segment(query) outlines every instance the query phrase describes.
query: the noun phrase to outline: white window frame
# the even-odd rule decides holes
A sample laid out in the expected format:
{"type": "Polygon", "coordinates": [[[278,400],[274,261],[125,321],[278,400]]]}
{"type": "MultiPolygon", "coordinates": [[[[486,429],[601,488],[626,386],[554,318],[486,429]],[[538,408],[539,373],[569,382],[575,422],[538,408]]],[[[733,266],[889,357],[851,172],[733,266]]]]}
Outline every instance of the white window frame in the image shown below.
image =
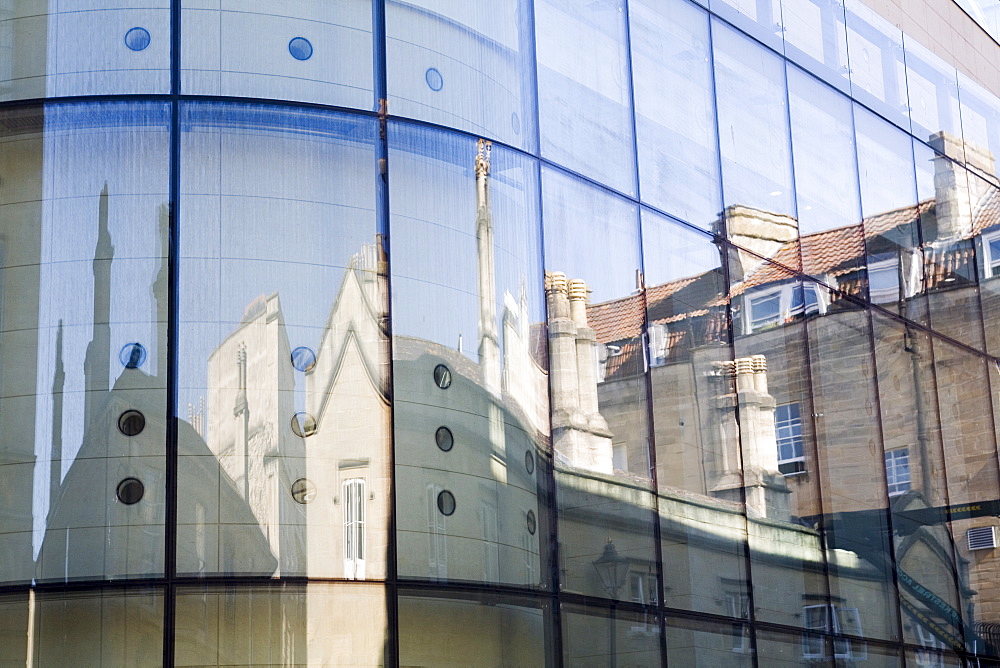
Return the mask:
{"type": "MultiPolygon", "coordinates": [[[[628,573],[627,582],[629,597],[631,601],[639,604],[657,606],[657,588],[656,573],[635,570],[628,573]]],[[[648,613],[643,616],[641,623],[637,621],[631,626],[630,631],[634,633],[658,634],[659,630],[656,615],[652,613],[648,613]]]]}
{"type": "Polygon", "coordinates": [[[783,323],[784,319],[783,314],[787,309],[782,307],[785,300],[781,297],[784,288],[780,287],[775,289],[761,291],[754,294],[748,294],[746,298],[747,307],[746,310],[746,325],[748,331],[758,331],[765,328],[783,323]],[[774,316],[769,316],[759,319],[756,323],[753,312],[755,305],[765,301],[771,301],[777,298],[778,304],[777,311],[774,316]]]}
{"type": "Polygon", "coordinates": [[[499,569],[499,536],[498,517],[496,504],[485,499],[481,499],[481,516],[483,536],[483,582],[498,582],[500,578],[499,569]]]}
{"type": "Polygon", "coordinates": [[[804,472],[804,440],[802,434],[801,406],[799,402],[790,402],[776,407],[775,412],[775,435],[777,447],[777,460],[779,467],[784,464],[803,463],[803,467],[797,467],[783,475],[796,475],[804,472]],[[797,420],[785,419],[779,420],[778,410],[796,405],[799,409],[797,420]],[[789,458],[781,458],[781,446],[784,441],[791,442],[798,454],[789,458]],[[797,424],[797,433],[787,437],[781,435],[781,427],[792,428],[797,424]]]}
{"type": "Polygon", "coordinates": [[[652,323],[647,329],[649,362],[649,366],[654,367],[665,365],[670,353],[670,332],[666,323],[652,323]]]}
{"type": "Polygon", "coordinates": [[[820,285],[811,281],[796,281],[778,286],[750,291],[745,295],[744,322],[746,332],[755,332],[790,321],[795,316],[817,313],[826,314],[828,302],[820,285]],[[766,300],[773,300],[777,295],[778,309],[777,314],[763,318],[754,318],[754,306],[766,300]],[[796,291],[801,289],[802,301],[801,305],[794,305],[796,291]]]}
{"type": "Polygon", "coordinates": [[[926,629],[919,623],[914,624],[921,649],[916,650],[916,665],[922,668],[944,668],[945,664],[942,650],[945,648],[945,644],[936,637],[933,633],[926,629]]]}
{"type": "MultiPolygon", "coordinates": [[[[830,626],[830,606],[826,604],[810,605],[803,607],[803,628],[813,631],[829,632],[830,626]]],[[[819,634],[806,632],[802,637],[803,658],[809,660],[823,659],[827,657],[825,637],[819,634]]]]}
{"type": "MultiPolygon", "coordinates": [[[[726,608],[729,616],[738,619],[749,621],[749,596],[743,592],[730,591],[725,593],[726,608]]],[[[748,627],[742,623],[733,623],[732,628],[732,640],[731,651],[738,653],[747,653],[751,652],[751,647],[748,627]]]]}
{"type": "Polygon", "coordinates": [[[426,506],[428,522],[428,531],[429,549],[428,553],[429,565],[429,575],[433,578],[447,578],[447,517],[440,513],[437,507],[437,497],[444,487],[431,483],[426,485],[426,506]]]}
{"type": "Polygon", "coordinates": [[[868,265],[867,272],[868,276],[869,298],[872,303],[888,303],[898,301],[900,295],[898,258],[894,257],[889,259],[873,262],[868,265]],[[873,275],[882,272],[891,272],[894,278],[894,283],[891,287],[874,289],[872,287],[872,279],[873,275]]]}
{"type": "Polygon", "coordinates": [[[346,579],[365,580],[366,537],[365,533],[367,504],[367,480],[363,477],[353,477],[342,480],[342,494],[344,541],[344,571],[346,579]]]}
{"type": "Polygon", "coordinates": [[[820,660],[829,658],[826,652],[826,641],[823,635],[807,632],[814,631],[833,635],[834,658],[850,661],[861,661],[867,659],[867,646],[864,642],[842,637],[843,633],[858,636],[863,635],[858,609],[845,607],[834,604],[819,604],[803,606],[803,625],[807,630],[802,637],[803,658],[809,660],[820,660]]]}
{"type": "Polygon", "coordinates": [[[890,450],[886,450],[884,454],[887,490],[890,497],[899,495],[911,490],[912,482],[912,472],[909,461],[909,451],[907,447],[890,450]],[[899,470],[900,465],[898,460],[905,460],[906,466],[905,478],[899,470]]]}
{"type": "Polygon", "coordinates": [[[990,245],[992,241],[1000,241],[1000,229],[981,234],[981,244],[983,260],[983,273],[985,279],[1000,277],[1000,256],[994,257],[990,245]]]}

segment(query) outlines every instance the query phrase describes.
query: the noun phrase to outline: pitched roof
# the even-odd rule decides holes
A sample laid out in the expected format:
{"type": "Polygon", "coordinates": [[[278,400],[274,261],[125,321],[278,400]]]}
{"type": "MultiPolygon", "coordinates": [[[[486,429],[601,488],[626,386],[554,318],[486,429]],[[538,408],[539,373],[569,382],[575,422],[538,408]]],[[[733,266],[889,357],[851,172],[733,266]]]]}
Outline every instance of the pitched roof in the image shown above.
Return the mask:
{"type": "MultiPolygon", "coordinates": [[[[666,325],[667,347],[672,358],[692,346],[724,340],[726,293],[721,271],[716,269],[645,288],[644,292],[588,306],[588,323],[595,331],[598,341],[620,347],[621,352],[609,357],[606,363],[606,379],[626,372],[641,372],[643,329],[646,323],[666,325]]],[[[805,235],[783,245],[770,257],[752,266],[743,280],[733,284],[729,292],[733,297],[753,288],[797,279],[796,268],[801,267],[802,273],[831,283],[838,291],[830,297],[835,301],[843,294],[861,294],[867,279],[863,272],[868,254],[893,251],[914,244],[920,226],[931,227],[936,213],[936,200],[929,199],[912,206],[899,208],[865,218],[859,223],[805,235]]],[[[974,257],[973,245],[967,239],[944,245],[927,244],[924,248],[926,289],[931,289],[958,275],[969,275],[974,257]]],[[[1000,225],[1000,190],[993,188],[973,209],[972,236],[1000,225]]]]}

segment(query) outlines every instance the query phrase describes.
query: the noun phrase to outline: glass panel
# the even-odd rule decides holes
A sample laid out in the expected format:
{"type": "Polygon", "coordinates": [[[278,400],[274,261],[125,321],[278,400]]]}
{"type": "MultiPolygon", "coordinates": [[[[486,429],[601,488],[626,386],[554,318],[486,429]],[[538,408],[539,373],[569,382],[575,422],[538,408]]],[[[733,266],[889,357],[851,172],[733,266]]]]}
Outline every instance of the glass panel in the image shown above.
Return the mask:
{"type": "Polygon", "coordinates": [[[957,137],[962,136],[962,130],[959,106],[958,80],[956,70],[908,35],[904,37],[907,85],[912,132],[917,138],[926,141],[933,135],[940,132],[946,132],[957,137]]]}
{"type": "MultiPolygon", "coordinates": [[[[993,185],[971,173],[956,161],[963,151],[963,142],[957,137],[941,133],[932,137],[932,149],[918,142],[914,144],[919,199],[927,210],[921,217],[921,234],[923,242],[924,278],[930,324],[941,333],[980,350],[984,348],[975,241],[976,234],[991,225],[996,216],[992,201],[993,185]]],[[[970,157],[976,152],[969,150],[970,157]]]]}
{"type": "Polygon", "coordinates": [[[500,0],[486,4],[443,2],[439,0],[422,0],[407,3],[390,0],[386,5],[389,108],[392,115],[417,118],[487,136],[534,151],[536,138],[530,3],[526,0],[500,0]]]}
{"type": "MultiPolygon", "coordinates": [[[[957,631],[956,614],[975,616],[979,621],[994,622],[996,617],[991,604],[1000,594],[997,560],[983,558],[989,551],[971,550],[969,529],[995,526],[995,500],[1000,498],[1000,481],[996,445],[995,391],[991,392],[989,382],[996,382],[996,364],[934,337],[931,341],[934,378],[938,395],[936,409],[940,415],[944,468],[936,475],[938,486],[943,478],[947,485],[945,493],[935,498],[934,509],[923,521],[935,525],[924,533],[950,531],[956,542],[960,590],[962,606],[941,607],[927,597],[916,599],[918,610],[925,612],[928,602],[935,613],[933,618],[952,635],[935,634],[952,644],[963,639],[957,631]],[[968,603],[970,596],[975,605],[968,603]]],[[[901,579],[901,594],[920,594],[901,579]]],[[[971,651],[972,629],[967,628],[966,643],[971,651]]],[[[910,573],[911,577],[919,583],[920,574],[910,573]]],[[[904,603],[904,610],[909,613],[912,607],[904,603]]],[[[971,626],[972,619],[965,619],[967,626],[971,626]]],[[[978,629],[984,636],[989,629],[978,629]]],[[[929,588],[937,584],[932,579],[929,588]]]]}
{"type": "MultiPolygon", "coordinates": [[[[898,634],[897,599],[892,568],[892,544],[889,529],[882,435],[879,419],[869,315],[863,310],[839,308],[807,323],[809,355],[821,490],[822,518],[829,573],[831,615],[835,617],[843,610],[858,610],[851,624],[860,628],[859,634],[877,638],[896,639],[898,634]]],[[[826,605],[823,600],[809,604],[826,605]]]]}
{"type": "MultiPolygon", "coordinates": [[[[754,652],[749,625],[737,622],[729,623],[722,623],[703,620],[692,620],[668,617],[666,629],[667,665],[686,666],[752,666],[754,652]]],[[[745,609],[746,599],[727,598],[727,602],[731,604],[733,610],[745,609]]]]}
{"type": "Polygon", "coordinates": [[[559,472],[556,479],[559,508],[560,560],[565,590],[624,599],[627,572],[638,572],[656,579],[653,503],[648,435],[647,392],[643,344],[644,308],[642,293],[634,291],[636,278],[641,277],[636,206],[547,168],[543,172],[546,251],[550,377],[554,455],[559,472]]]}
{"type": "Polygon", "coordinates": [[[709,230],[721,211],[718,155],[709,43],[707,14],[683,0],[652,2],[646,0],[629,3],[635,89],[636,123],[641,192],[643,200],[709,230]]]}
{"type": "Polygon", "coordinates": [[[971,610],[972,596],[961,583],[968,579],[964,561],[955,550],[954,539],[947,522],[942,521],[939,507],[948,505],[950,492],[946,472],[957,461],[945,460],[939,414],[932,342],[928,336],[911,326],[873,314],[881,420],[884,426],[886,475],[895,540],[895,570],[900,589],[904,641],[917,644],[926,636],[942,637],[961,646],[963,642],[963,611],[971,610]]]}
{"type": "Polygon", "coordinates": [[[725,276],[720,264],[723,255],[710,237],[643,210],[643,242],[647,282],[646,299],[647,336],[650,371],[665,592],[670,607],[727,615],[727,598],[749,597],[745,558],[747,505],[755,515],[774,516],[773,501],[779,497],[787,508],[787,494],[771,494],[765,477],[778,477],[776,464],[769,466],[756,455],[762,454],[773,463],[773,408],[758,415],[758,396],[737,398],[735,367],[729,341],[725,276]],[[772,452],[741,451],[740,441],[759,429],[758,420],[770,421],[772,452]]]}
{"type": "Polygon", "coordinates": [[[384,577],[388,514],[388,407],[383,322],[386,299],[384,257],[375,229],[374,192],[369,180],[373,164],[374,125],[370,120],[242,106],[193,104],[185,109],[182,143],[182,182],[179,407],[179,474],[178,570],[183,573],[249,573],[378,579],[384,577]],[[354,551],[350,537],[362,518],[365,543],[361,552],[354,551]],[[349,481],[363,481],[367,495],[351,498],[349,481]]]}
{"type": "MultiPolygon", "coordinates": [[[[716,20],[712,26],[713,36],[724,197],[727,207],[738,205],[781,217],[790,217],[795,214],[784,63],[778,56],[716,20]]],[[[789,218],[785,224],[794,239],[794,218],[789,218]]]]}
{"type": "Polygon", "coordinates": [[[572,0],[539,0],[535,3],[541,154],[545,157],[630,195],[636,195],[635,170],[629,78],[625,40],[625,18],[622,0],[597,0],[582,5],[572,0]]]}
{"type": "Polygon", "coordinates": [[[567,665],[595,668],[607,666],[628,666],[638,668],[650,668],[663,665],[660,650],[660,626],[658,616],[651,612],[647,613],[603,609],[594,607],[564,605],[562,609],[563,643],[563,663],[567,665]]]}
{"type": "Polygon", "coordinates": [[[784,26],[784,45],[786,57],[843,92],[850,92],[847,47],[847,36],[844,0],[782,0],[782,14],[784,26]]]}
{"type": "Polygon", "coordinates": [[[375,585],[329,584],[310,584],[305,586],[287,586],[280,589],[238,587],[182,588],[178,590],[176,606],[175,659],[176,666],[317,666],[321,665],[382,666],[392,661],[384,655],[387,639],[386,595],[383,587],[375,585]]]}
{"type": "Polygon", "coordinates": [[[0,661],[3,665],[143,666],[154,667],[162,664],[163,614],[164,598],[161,591],[148,589],[117,590],[107,589],[97,592],[62,592],[42,593],[30,592],[0,596],[0,661]]]}
{"type": "Polygon", "coordinates": [[[412,594],[399,595],[399,640],[400,666],[452,666],[467,665],[471,660],[478,666],[521,667],[553,665],[546,657],[551,641],[551,627],[550,612],[547,606],[537,607],[533,602],[502,598],[492,595],[479,599],[471,597],[467,600],[412,594]]]}
{"type": "MultiPolygon", "coordinates": [[[[799,226],[803,247],[835,243],[830,237],[807,239],[807,235],[857,225],[861,217],[851,104],[849,99],[794,67],[788,67],[791,127],[799,226]]],[[[821,269],[820,274],[840,273],[842,257],[828,267],[821,269]]],[[[850,236],[856,241],[844,245],[857,252],[860,239],[858,230],[850,236]]]]}
{"type": "Polygon", "coordinates": [[[265,0],[182,0],[182,92],[189,94],[215,95],[295,100],[371,110],[373,99],[371,4],[364,0],[341,0],[337,2],[317,2],[313,0],[285,0],[278,6],[265,0]]]}
{"type": "Polygon", "coordinates": [[[782,9],[780,0],[708,0],[711,10],[716,14],[771,48],[780,52],[783,46],[782,41],[783,28],[782,23],[782,9]]]}
{"type": "MultiPolygon", "coordinates": [[[[859,105],[854,106],[862,206],[862,212],[866,218],[888,213],[904,207],[913,207],[916,192],[911,141],[907,135],[859,105]]],[[[884,225],[876,225],[868,234],[878,233],[884,225]]],[[[866,221],[866,226],[870,226],[873,221],[866,221]]]]}
{"type": "MultiPolygon", "coordinates": [[[[756,636],[759,665],[774,666],[778,668],[797,666],[828,666],[857,664],[881,668],[898,668],[903,665],[898,647],[878,645],[873,642],[844,637],[839,630],[791,635],[769,630],[758,629],[756,636]]],[[[836,619],[825,615],[817,618],[820,622],[836,619]]]]}
{"type": "Polygon", "coordinates": [[[861,0],[845,0],[851,83],[851,93],[854,98],[883,115],[890,121],[905,129],[909,129],[909,119],[902,32],[861,0]]]}
{"type": "MultiPolygon", "coordinates": [[[[936,638],[931,638],[926,641],[920,649],[907,648],[905,653],[907,665],[917,666],[921,668],[964,668],[966,664],[957,654],[942,648],[936,638]]],[[[982,666],[992,666],[996,664],[983,663],[982,666]]]]}
{"type": "Polygon", "coordinates": [[[746,274],[746,279],[732,285],[734,320],[737,324],[735,377],[737,405],[740,411],[739,429],[743,440],[743,466],[747,487],[767,503],[752,504],[748,493],[748,526],[755,619],[801,627],[808,622],[803,613],[804,601],[824,601],[827,591],[822,533],[825,526],[820,488],[822,477],[816,445],[816,426],[811,391],[806,327],[840,308],[832,298],[837,294],[741,252],[730,252],[731,275],[746,274]],[[764,320],[758,310],[777,300],[779,313],[771,322],[764,320]]]}
{"type": "Polygon", "coordinates": [[[1000,102],[995,95],[962,73],[958,74],[962,135],[966,143],[966,155],[969,167],[983,171],[982,177],[995,178],[995,166],[990,160],[990,156],[994,157],[1000,155],[1000,102]],[[988,156],[977,155],[974,147],[984,154],[988,152],[988,156]]]}
{"type": "Polygon", "coordinates": [[[540,516],[548,512],[539,498],[540,469],[535,469],[549,445],[548,404],[538,207],[537,164],[519,153],[457,135],[394,124],[390,128],[391,197],[393,236],[393,365],[395,413],[398,567],[404,577],[497,582],[539,587],[548,576],[540,561],[540,516]],[[443,426],[451,436],[442,443],[438,437],[443,426]]]}
{"type": "Polygon", "coordinates": [[[868,292],[871,302],[891,308],[894,303],[900,315],[926,324],[926,301],[920,296],[924,292],[922,239],[921,235],[922,219],[927,216],[931,202],[917,203],[918,188],[914,176],[913,146],[918,146],[906,134],[857,105],[855,111],[864,230],[868,265],[868,292]]]}
{"type": "Polygon", "coordinates": [[[87,0],[60,3],[18,0],[0,7],[0,100],[79,95],[101,95],[169,92],[170,17],[168,0],[133,1],[87,0]]]}
{"type": "Polygon", "coordinates": [[[0,265],[0,432],[5,433],[0,454],[0,581],[133,577],[159,574],[163,567],[164,468],[166,388],[167,106],[155,104],[81,104],[27,109],[0,115],[0,265]],[[127,480],[132,491],[124,502],[116,490],[127,480]],[[127,434],[121,421],[131,411],[136,415],[127,434]]]}
{"type": "MultiPolygon", "coordinates": [[[[986,192],[982,197],[976,216],[977,222],[975,227],[978,232],[974,239],[978,263],[981,305],[983,313],[984,336],[986,351],[995,356],[1000,350],[1000,279],[1000,222],[988,213],[1000,199],[1000,190],[995,179],[985,182],[970,173],[969,178],[974,190],[985,188],[986,192]]],[[[1000,395],[995,390],[992,392],[994,431],[1000,435],[1000,395]]],[[[1000,387],[1000,367],[989,371],[991,386],[995,388],[1000,387]]],[[[1000,652],[1000,627],[997,628],[995,651],[1000,652]]]]}

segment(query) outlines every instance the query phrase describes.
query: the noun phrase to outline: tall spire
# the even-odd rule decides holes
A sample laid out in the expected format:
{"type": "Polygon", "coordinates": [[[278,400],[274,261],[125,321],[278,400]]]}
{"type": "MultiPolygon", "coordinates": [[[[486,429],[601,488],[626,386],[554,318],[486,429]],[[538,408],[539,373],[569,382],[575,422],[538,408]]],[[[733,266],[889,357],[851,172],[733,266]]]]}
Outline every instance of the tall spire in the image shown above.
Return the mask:
{"type": "Polygon", "coordinates": [[[243,461],[243,488],[244,498],[250,500],[250,465],[249,438],[249,408],[247,394],[247,353],[245,344],[241,343],[238,348],[236,359],[238,370],[238,379],[239,387],[234,408],[234,416],[237,420],[237,443],[241,446],[243,461]]]}
{"type": "Polygon", "coordinates": [[[55,357],[55,369],[53,377],[52,394],[53,400],[51,448],[50,460],[49,518],[53,515],[61,486],[62,446],[63,396],[65,385],[65,373],[63,359],[63,322],[61,318],[58,324],[55,357]]]}
{"type": "MultiPolygon", "coordinates": [[[[160,265],[152,287],[153,321],[156,332],[165,332],[167,327],[168,313],[168,289],[169,223],[170,217],[168,204],[161,204],[158,213],[160,265]]],[[[167,358],[167,348],[166,341],[157,340],[155,345],[156,353],[156,375],[162,377],[165,385],[167,358]]]]}
{"type": "Polygon", "coordinates": [[[109,230],[108,211],[108,185],[105,181],[99,200],[98,236],[92,264],[93,276],[93,336],[87,348],[85,359],[85,420],[89,422],[96,414],[96,408],[104,399],[104,395],[109,389],[110,357],[110,335],[111,267],[114,255],[114,248],[109,230]]]}
{"type": "Polygon", "coordinates": [[[494,253],[493,224],[489,193],[489,180],[491,142],[480,138],[478,142],[478,150],[475,162],[477,206],[478,289],[479,293],[479,357],[484,376],[484,385],[491,394],[499,395],[500,391],[501,372],[499,339],[496,314],[495,262],[494,253]]]}

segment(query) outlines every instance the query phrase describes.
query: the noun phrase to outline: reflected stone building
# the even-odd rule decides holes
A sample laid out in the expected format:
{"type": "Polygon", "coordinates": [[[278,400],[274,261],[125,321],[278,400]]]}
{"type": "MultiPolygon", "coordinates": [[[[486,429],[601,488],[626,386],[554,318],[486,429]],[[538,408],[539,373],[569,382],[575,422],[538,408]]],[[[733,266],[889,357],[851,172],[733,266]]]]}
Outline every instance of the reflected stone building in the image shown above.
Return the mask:
{"type": "Polygon", "coordinates": [[[991,15],[977,0],[970,15],[949,0],[909,3],[906,14],[888,0],[505,0],[489,3],[377,0],[258,2],[0,2],[0,663],[7,665],[331,666],[1000,666],[1000,449],[1000,179],[999,48],[975,22],[991,15]]]}

